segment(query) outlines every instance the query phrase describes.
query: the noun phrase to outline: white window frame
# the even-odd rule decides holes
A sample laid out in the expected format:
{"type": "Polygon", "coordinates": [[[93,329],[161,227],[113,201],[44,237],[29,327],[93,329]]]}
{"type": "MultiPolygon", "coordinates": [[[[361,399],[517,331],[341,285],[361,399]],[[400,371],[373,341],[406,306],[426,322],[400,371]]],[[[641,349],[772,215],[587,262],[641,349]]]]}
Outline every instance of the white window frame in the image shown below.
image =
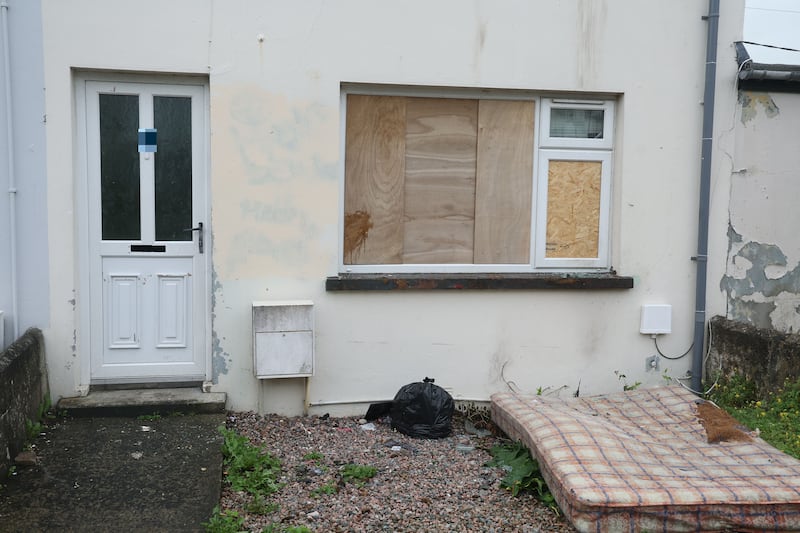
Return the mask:
{"type": "Polygon", "coordinates": [[[534,229],[534,264],[540,269],[609,269],[609,236],[611,181],[611,167],[612,155],[610,151],[595,151],[552,149],[539,149],[538,171],[539,181],[537,193],[534,229]],[[546,257],[547,210],[549,165],[552,160],[560,161],[601,162],[601,176],[598,239],[598,255],[593,258],[568,258],[546,257]]]}
{"type": "Polygon", "coordinates": [[[613,146],[613,130],[614,102],[610,100],[576,100],[561,98],[541,98],[541,104],[540,139],[539,148],[551,148],[602,149],[611,150],[613,146]],[[604,111],[603,138],[599,139],[592,139],[565,137],[551,137],[550,132],[551,109],[567,109],[600,110],[604,111]]]}
{"type": "Polygon", "coordinates": [[[498,90],[352,84],[342,84],[340,98],[340,152],[339,173],[340,177],[338,247],[337,253],[339,273],[346,274],[474,273],[588,272],[608,272],[611,268],[610,253],[612,160],[613,150],[615,100],[611,98],[595,98],[579,99],[543,96],[540,92],[520,90],[498,90]],[[534,101],[535,105],[532,180],[532,202],[530,259],[526,264],[344,264],[345,167],[347,100],[348,94],[441,98],[461,98],[534,101]],[[545,258],[545,245],[547,194],[547,169],[551,159],[602,162],[598,258],[545,258]],[[550,108],[604,109],[604,130],[603,139],[558,138],[549,136],[550,108]]]}

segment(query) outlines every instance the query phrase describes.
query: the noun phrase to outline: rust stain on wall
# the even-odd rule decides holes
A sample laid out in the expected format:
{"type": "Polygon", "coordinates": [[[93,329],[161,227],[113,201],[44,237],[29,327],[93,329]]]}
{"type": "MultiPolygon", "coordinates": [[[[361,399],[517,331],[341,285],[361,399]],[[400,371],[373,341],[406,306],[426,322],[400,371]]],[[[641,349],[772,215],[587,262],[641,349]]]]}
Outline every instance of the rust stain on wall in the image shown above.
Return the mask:
{"type": "Polygon", "coordinates": [[[365,245],[369,231],[373,226],[371,219],[370,214],[361,210],[345,214],[344,243],[344,249],[345,263],[352,264],[355,258],[365,245]]]}
{"type": "Polygon", "coordinates": [[[768,93],[764,93],[749,91],[740,91],[738,97],[739,103],[742,107],[741,118],[741,122],[744,124],[754,119],[757,115],[759,105],[763,106],[764,113],[767,118],[772,118],[778,115],[780,111],[777,105],[768,93]]]}

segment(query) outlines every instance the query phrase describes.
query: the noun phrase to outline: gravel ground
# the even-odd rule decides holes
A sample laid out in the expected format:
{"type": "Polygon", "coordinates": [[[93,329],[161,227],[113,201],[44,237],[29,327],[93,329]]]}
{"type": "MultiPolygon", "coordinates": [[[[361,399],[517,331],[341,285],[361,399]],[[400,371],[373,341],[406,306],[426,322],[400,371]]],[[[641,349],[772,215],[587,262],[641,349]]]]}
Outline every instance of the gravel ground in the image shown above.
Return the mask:
{"type": "Polygon", "coordinates": [[[228,426],[281,460],[283,489],[267,498],[278,507],[267,514],[248,513],[249,495],[223,487],[220,508],[237,510],[249,531],[260,531],[274,523],[276,532],[292,526],[305,526],[313,531],[328,532],[384,531],[393,532],[447,531],[474,532],[575,532],[565,520],[527,494],[514,497],[499,485],[504,473],[501,468],[484,466],[491,458],[488,450],[500,440],[495,427],[483,420],[467,419],[458,412],[454,418],[452,435],[448,438],[433,440],[412,438],[391,429],[388,419],[379,419],[370,424],[356,418],[298,417],[291,418],[251,413],[228,413],[228,426]],[[377,474],[361,486],[343,481],[340,474],[342,466],[351,463],[376,467],[377,474]],[[476,425],[492,431],[475,430],[476,425]]]}

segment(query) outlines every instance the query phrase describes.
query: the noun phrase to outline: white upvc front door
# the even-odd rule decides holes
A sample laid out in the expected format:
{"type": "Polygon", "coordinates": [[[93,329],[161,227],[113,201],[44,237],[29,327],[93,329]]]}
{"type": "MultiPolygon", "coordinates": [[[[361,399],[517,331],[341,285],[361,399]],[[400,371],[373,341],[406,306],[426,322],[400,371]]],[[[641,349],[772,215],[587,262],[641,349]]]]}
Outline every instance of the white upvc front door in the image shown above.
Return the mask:
{"type": "Polygon", "coordinates": [[[207,279],[208,227],[207,220],[207,89],[204,84],[182,83],[171,84],[85,79],[83,83],[84,107],[85,175],[86,212],[83,216],[87,257],[82,263],[87,271],[83,277],[89,290],[88,332],[90,353],[89,378],[93,384],[187,381],[205,381],[207,373],[206,336],[208,305],[207,279]]]}

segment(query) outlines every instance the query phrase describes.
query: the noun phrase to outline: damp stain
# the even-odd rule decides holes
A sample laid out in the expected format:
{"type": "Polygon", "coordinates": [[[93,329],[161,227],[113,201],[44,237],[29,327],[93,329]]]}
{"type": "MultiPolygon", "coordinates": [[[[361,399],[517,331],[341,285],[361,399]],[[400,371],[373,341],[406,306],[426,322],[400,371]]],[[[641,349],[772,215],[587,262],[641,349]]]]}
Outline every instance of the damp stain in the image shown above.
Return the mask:
{"type": "Polygon", "coordinates": [[[344,249],[344,255],[348,263],[352,263],[354,259],[363,249],[370,230],[373,226],[370,214],[361,210],[345,214],[344,249]]]}
{"type": "Polygon", "coordinates": [[[768,118],[773,118],[779,114],[780,110],[768,93],[760,93],[749,91],[740,91],[738,97],[739,103],[741,106],[741,121],[743,125],[757,117],[759,105],[763,108],[764,115],[768,118]]]}

